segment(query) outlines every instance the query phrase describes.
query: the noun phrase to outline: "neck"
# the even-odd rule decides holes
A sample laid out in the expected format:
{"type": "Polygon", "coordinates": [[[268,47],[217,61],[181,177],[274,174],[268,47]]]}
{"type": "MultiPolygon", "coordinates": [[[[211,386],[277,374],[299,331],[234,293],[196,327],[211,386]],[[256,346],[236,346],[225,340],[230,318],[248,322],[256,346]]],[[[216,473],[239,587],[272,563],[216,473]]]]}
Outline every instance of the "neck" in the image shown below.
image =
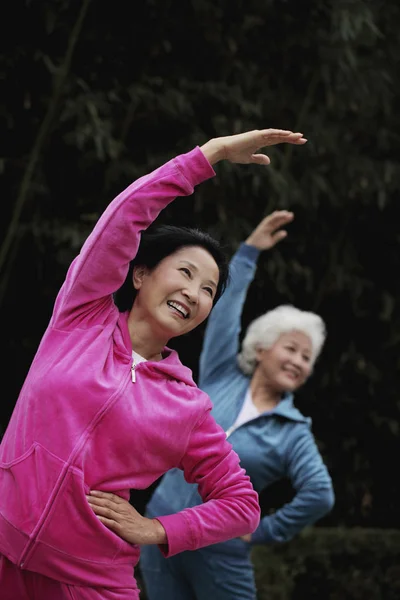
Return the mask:
{"type": "Polygon", "coordinates": [[[253,403],[260,412],[271,410],[277,406],[282,397],[282,392],[275,389],[271,386],[259,368],[257,368],[251,380],[250,387],[253,403]]]}
{"type": "Polygon", "coordinates": [[[158,361],[162,359],[162,351],[169,341],[166,336],[155,333],[153,329],[147,321],[136,317],[133,307],[128,317],[128,328],[133,350],[147,360],[158,361]]]}

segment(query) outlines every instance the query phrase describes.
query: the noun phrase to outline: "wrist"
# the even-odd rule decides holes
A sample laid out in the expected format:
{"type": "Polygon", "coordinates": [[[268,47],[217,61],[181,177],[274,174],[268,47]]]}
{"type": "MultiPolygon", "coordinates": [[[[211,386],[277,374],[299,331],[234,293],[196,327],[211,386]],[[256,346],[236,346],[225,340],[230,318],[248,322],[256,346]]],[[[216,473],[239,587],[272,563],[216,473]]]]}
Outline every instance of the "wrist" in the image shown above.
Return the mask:
{"type": "Polygon", "coordinates": [[[225,150],[223,145],[218,138],[213,138],[200,147],[200,149],[210,164],[213,165],[225,158],[225,150]]]}
{"type": "Polygon", "coordinates": [[[244,242],[245,244],[254,248],[258,250],[259,251],[263,250],[262,249],[250,235],[244,242]]]}
{"type": "Polygon", "coordinates": [[[166,532],[161,522],[156,519],[151,519],[152,527],[152,536],[153,540],[149,543],[160,545],[165,544],[168,542],[166,532]]]}

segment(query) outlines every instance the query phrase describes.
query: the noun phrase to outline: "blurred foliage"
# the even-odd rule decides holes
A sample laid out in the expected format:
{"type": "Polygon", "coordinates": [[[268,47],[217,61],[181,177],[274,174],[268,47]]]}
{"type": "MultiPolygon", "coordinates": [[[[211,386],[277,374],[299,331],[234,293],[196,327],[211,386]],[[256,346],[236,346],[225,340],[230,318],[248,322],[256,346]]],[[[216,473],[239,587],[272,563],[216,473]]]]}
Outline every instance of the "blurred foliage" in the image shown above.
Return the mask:
{"type": "Polygon", "coordinates": [[[400,596],[400,569],[399,565],[400,547],[400,532],[396,530],[356,529],[351,530],[345,529],[314,528],[303,532],[297,539],[287,544],[271,547],[266,546],[253,548],[253,556],[258,594],[258,600],[323,600],[397,600],[400,596]]]}
{"type": "MultiPolygon", "coordinates": [[[[122,0],[111,3],[17,0],[7,6],[0,66],[5,85],[2,93],[1,216],[1,328],[3,335],[3,430],[7,423],[25,375],[50,316],[54,299],[68,266],[107,203],[133,179],[214,136],[271,126],[303,131],[309,141],[307,146],[271,148],[271,167],[218,165],[216,178],[199,186],[192,198],[179,199],[161,214],[159,221],[201,226],[222,239],[231,253],[266,213],[282,206],[296,212],[287,240],[260,260],[257,278],[250,292],[243,319],[244,325],[267,309],[285,301],[320,313],[327,323],[328,339],[314,376],[298,396],[298,407],[313,418],[314,430],[334,480],[337,503],[322,525],[399,527],[399,493],[394,470],[400,447],[399,413],[400,323],[399,303],[400,243],[398,197],[400,174],[398,83],[400,5],[393,0],[368,2],[355,0],[289,2],[284,0],[190,0],[135,3],[133,17],[122,0]]],[[[196,376],[202,329],[173,343],[196,376]]]]}
{"type": "MultiPolygon", "coordinates": [[[[400,532],[396,530],[382,530],[363,528],[346,529],[318,527],[306,529],[294,540],[289,543],[269,546],[255,546],[252,553],[257,589],[257,600],[397,600],[400,596],[400,532]]],[[[146,589],[141,576],[140,563],[135,573],[141,592],[141,600],[147,600],[146,589]]]]}

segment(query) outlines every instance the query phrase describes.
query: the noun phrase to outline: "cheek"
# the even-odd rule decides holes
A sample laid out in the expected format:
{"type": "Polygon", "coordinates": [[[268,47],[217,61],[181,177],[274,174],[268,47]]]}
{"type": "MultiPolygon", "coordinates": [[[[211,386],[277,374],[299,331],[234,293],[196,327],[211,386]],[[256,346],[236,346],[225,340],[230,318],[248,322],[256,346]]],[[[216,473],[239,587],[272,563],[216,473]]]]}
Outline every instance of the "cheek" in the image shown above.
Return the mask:
{"type": "Polygon", "coordinates": [[[282,361],[276,356],[268,358],[264,361],[262,361],[262,367],[264,371],[268,376],[273,377],[277,375],[281,372],[282,368],[282,361]]]}
{"type": "Polygon", "coordinates": [[[286,351],[285,349],[281,349],[280,351],[276,353],[275,359],[276,363],[282,366],[286,363],[290,361],[292,357],[290,352],[286,351]]]}
{"type": "Polygon", "coordinates": [[[197,316],[201,322],[205,320],[209,315],[212,309],[212,302],[210,303],[205,303],[201,305],[197,316]]]}
{"type": "Polygon", "coordinates": [[[153,278],[152,282],[151,292],[161,297],[168,296],[172,293],[176,292],[181,284],[181,279],[175,275],[177,274],[173,272],[160,272],[153,278]]]}
{"type": "Polygon", "coordinates": [[[213,307],[213,300],[209,295],[204,293],[200,298],[199,307],[199,312],[206,315],[207,316],[209,315],[213,307]]]}

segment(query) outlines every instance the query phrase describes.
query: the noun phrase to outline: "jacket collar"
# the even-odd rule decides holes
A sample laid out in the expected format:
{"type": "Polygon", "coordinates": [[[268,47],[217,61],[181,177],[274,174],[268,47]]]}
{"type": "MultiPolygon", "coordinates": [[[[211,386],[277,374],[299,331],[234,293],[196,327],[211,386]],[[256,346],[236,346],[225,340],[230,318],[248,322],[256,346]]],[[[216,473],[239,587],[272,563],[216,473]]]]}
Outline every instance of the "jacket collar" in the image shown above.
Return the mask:
{"type": "Polygon", "coordinates": [[[294,398],[293,394],[289,393],[285,393],[281,401],[277,405],[269,414],[278,415],[285,418],[289,420],[306,423],[311,423],[311,419],[309,417],[305,417],[294,405],[294,398]]]}
{"type": "MultiPolygon", "coordinates": [[[[194,382],[191,369],[190,369],[182,364],[176,351],[165,346],[162,353],[164,358],[160,361],[147,361],[143,364],[143,368],[151,370],[154,374],[158,374],[169,379],[174,379],[194,388],[198,388],[195,382],[194,382]]],[[[129,359],[130,360],[132,356],[132,348],[128,325],[128,319],[129,311],[119,314],[120,327],[121,327],[124,343],[129,359]]]]}

